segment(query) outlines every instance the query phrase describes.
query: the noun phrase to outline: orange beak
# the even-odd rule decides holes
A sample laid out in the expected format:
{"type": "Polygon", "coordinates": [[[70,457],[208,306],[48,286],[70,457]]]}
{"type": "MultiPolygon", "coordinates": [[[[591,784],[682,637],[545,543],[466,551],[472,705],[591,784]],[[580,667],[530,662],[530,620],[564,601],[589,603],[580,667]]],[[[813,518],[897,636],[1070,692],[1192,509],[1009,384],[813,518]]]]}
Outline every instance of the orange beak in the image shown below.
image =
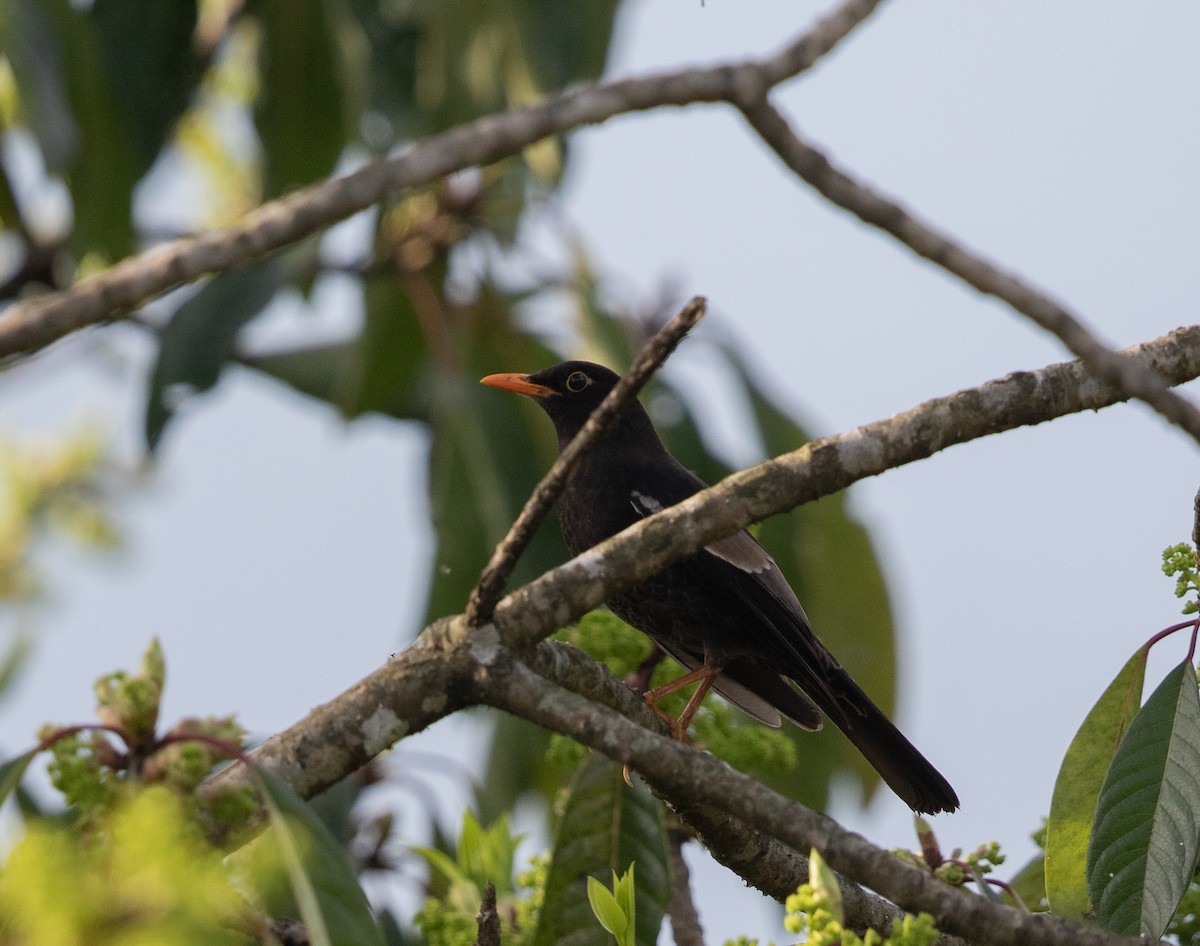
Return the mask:
{"type": "Polygon", "coordinates": [[[536,398],[545,398],[558,394],[553,389],[530,381],[528,375],[514,373],[491,374],[481,379],[481,384],[517,393],[536,398]]]}

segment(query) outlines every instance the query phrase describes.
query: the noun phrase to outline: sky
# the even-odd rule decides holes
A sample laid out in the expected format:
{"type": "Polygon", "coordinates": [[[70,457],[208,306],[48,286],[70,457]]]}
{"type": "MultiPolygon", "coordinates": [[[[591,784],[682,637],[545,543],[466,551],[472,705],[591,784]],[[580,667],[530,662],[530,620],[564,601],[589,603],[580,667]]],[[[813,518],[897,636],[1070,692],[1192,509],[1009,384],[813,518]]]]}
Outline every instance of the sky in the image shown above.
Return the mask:
{"type": "MultiPolygon", "coordinates": [[[[162,638],[170,669],[164,716],[235,711],[260,736],[283,728],[375,668],[413,633],[432,543],[420,497],[425,442],[417,428],[375,417],[345,424],[331,409],[294,397],[272,382],[236,368],[174,425],[153,465],[142,469],[139,441],[150,342],[128,326],[90,333],[0,377],[0,421],[7,431],[52,433],[85,416],[100,421],[144,482],[119,508],[126,543],[112,560],[56,549],[47,563],[55,598],[40,622],[36,653],[20,688],[0,709],[0,745],[8,752],[28,744],[40,723],[90,718],[94,677],[135,663],[151,634],[162,638]]],[[[1200,290],[1200,58],[1200,7],[1186,0],[1148,4],[925,1],[887,4],[815,70],[776,93],[777,105],[840,165],[1066,303],[1110,342],[1131,345],[1195,321],[1200,290]]],[[[1161,549],[1189,537],[1197,477],[1195,446],[1144,407],[1122,406],[987,438],[853,486],[852,505],[876,538],[894,599],[902,645],[898,724],[958,789],[963,810],[934,822],[944,849],[1000,840],[1014,870],[1034,853],[1028,837],[1046,814],[1057,766],[1083,716],[1133,650],[1180,614],[1172,583],[1159,572],[1161,549]]],[[[763,384],[818,433],[838,433],[994,377],[1070,358],[1055,340],[819,198],[780,165],[729,108],[708,106],[621,118],[575,135],[562,211],[584,238],[614,293],[634,302],[667,286],[710,299],[709,331],[733,336],[758,367],[763,384]]],[[[623,11],[608,74],[617,76],[773,52],[825,8],[810,2],[634,0],[623,11]]],[[[773,908],[697,850],[688,854],[709,942],[742,933],[782,938],[773,908]]],[[[455,822],[468,797],[465,779],[430,756],[448,753],[469,764],[483,738],[469,720],[450,719],[398,749],[399,760],[437,793],[443,818],[455,822]]],[[[743,415],[698,333],[671,361],[671,376],[708,405],[714,441],[743,464],[758,458],[736,429],[743,415]]],[[[908,810],[884,791],[862,812],[845,784],[831,813],[882,846],[914,846],[908,810]]],[[[1179,640],[1150,662],[1148,690],[1185,652],[1179,640]]],[[[408,798],[401,826],[421,840],[422,806],[408,798]]]]}

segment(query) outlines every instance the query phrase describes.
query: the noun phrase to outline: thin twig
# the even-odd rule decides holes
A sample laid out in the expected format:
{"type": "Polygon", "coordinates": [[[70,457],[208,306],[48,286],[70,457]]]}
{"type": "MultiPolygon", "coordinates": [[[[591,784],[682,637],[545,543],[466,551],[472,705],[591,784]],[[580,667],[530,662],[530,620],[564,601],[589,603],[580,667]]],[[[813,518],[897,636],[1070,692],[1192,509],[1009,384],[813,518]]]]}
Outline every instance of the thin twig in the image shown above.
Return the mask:
{"type": "Polygon", "coordinates": [[[1200,443],[1200,408],[1170,389],[1167,381],[1144,366],[1123,356],[1099,340],[1066,306],[952,239],[896,202],[833,165],[824,153],[798,136],[782,113],[769,102],[765,91],[740,104],[747,121],[789,169],[833,203],[853,213],[863,221],[893,236],[908,248],[946,270],[980,292],[998,298],[1054,336],[1083,361],[1093,375],[1146,404],[1200,443]]]}
{"type": "Polygon", "coordinates": [[[617,115],[663,107],[730,101],[800,74],[830,51],[878,6],[882,0],[847,0],[776,54],[757,60],[686,69],[611,82],[582,84],[505,113],[487,116],[424,140],[391,157],[373,162],[343,176],[312,185],[260,206],[230,226],[162,244],[128,258],[74,286],[14,304],[0,318],[0,359],[40,350],[74,331],[118,318],[160,294],[209,274],[238,266],[318,232],[386,198],[467,168],[487,165],[517,153],[541,139],[604,122],[617,115]]]}
{"type": "Polygon", "coordinates": [[[570,475],[590,449],[611,429],[621,411],[672,353],[683,338],[705,314],[706,306],[705,298],[697,296],[692,299],[645,344],[629,370],[595,410],[580,431],[564,449],[530,496],[517,519],[494,551],[468,601],[466,619],[469,626],[477,626],[490,620],[507,580],[543,518],[561,493],[570,475]]]}
{"type": "Polygon", "coordinates": [[[682,853],[682,848],[686,838],[681,830],[673,830],[668,833],[668,853],[672,891],[667,911],[671,923],[675,946],[704,946],[703,930],[691,891],[689,870],[682,853]]]}

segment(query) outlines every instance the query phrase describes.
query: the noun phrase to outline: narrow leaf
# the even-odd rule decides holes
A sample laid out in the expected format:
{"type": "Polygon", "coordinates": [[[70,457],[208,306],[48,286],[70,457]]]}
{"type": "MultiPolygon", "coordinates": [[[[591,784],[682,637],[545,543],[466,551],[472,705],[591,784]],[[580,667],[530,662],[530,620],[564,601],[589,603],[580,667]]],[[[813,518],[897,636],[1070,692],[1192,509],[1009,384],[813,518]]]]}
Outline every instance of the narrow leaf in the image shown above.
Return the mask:
{"type": "Polygon", "coordinates": [[[1066,753],[1055,783],[1048,822],[1045,855],[1045,891],[1052,914],[1080,921],[1091,917],[1092,910],[1087,883],[1087,850],[1100,791],[1116,751],[1140,706],[1147,654],[1144,648],[1139,648],[1109,685],[1082,722],[1066,753]]]}
{"type": "Polygon", "coordinates": [[[291,880],[293,894],[314,946],[384,946],[384,940],[344,849],[321,821],[287,785],[272,775],[260,770],[257,774],[263,789],[264,802],[291,880]]]}
{"type": "Polygon", "coordinates": [[[352,139],[366,99],[365,75],[366,41],[345,0],[266,0],[254,6],[262,28],[262,89],[256,119],[265,157],[264,184],[269,197],[329,175],[348,141],[352,139]]]}
{"type": "Polygon", "coordinates": [[[826,902],[826,907],[836,920],[841,924],[845,920],[842,894],[837,876],[814,846],[809,852],[809,883],[816,891],[824,895],[826,902]]]}
{"type": "Polygon", "coordinates": [[[1113,932],[1157,939],[1165,929],[1194,874],[1200,838],[1200,695],[1194,668],[1187,659],[1165,678],[1133,721],[1114,758],[1100,794],[1088,858],[1089,890],[1099,923],[1113,932]]]}
{"type": "Polygon", "coordinates": [[[183,397],[202,392],[215,385],[224,365],[232,353],[237,333],[270,302],[286,278],[285,266],[278,257],[223,273],[213,278],[177,309],[162,332],[158,357],[150,379],[145,426],[146,444],[154,450],[183,397]]]}
{"type": "Polygon", "coordinates": [[[12,792],[16,789],[37,752],[37,749],[29,751],[22,755],[9,760],[0,765],[0,805],[4,802],[12,792]]]}
{"type": "Polygon", "coordinates": [[[624,934],[627,924],[627,918],[613,893],[594,877],[588,876],[587,881],[587,890],[588,900],[594,914],[604,928],[619,940],[624,934]]]}
{"type": "MultiPolygon", "coordinates": [[[[890,713],[895,703],[897,634],[885,577],[870,531],[851,514],[845,490],[764,521],[756,534],[789,580],[823,641],[884,713],[890,713]]],[[[821,809],[827,803],[831,775],[836,771],[851,771],[863,784],[867,802],[881,782],[877,772],[836,728],[828,725],[818,734],[789,729],[806,764],[785,776],[764,778],[773,789],[821,809]]],[[[765,455],[774,456],[797,449],[810,439],[810,433],[761,386],[760,376],[734,347],[728,344],[723,351],[747,397],[765,455]]]]}
{"type": "MultiPolygon", "coordinates": [[[[537,928],[530,941],[533,946],[550,946],[569,939],[573,946],[607,946],[608,939],[596,923],[588,896],[589,878],[606,878],[624,871],[636,861],[638,882],[634,891],[636,943],[646,946],[655,945],[670,892],[669,875],[661,807],[641,782],[633,789],[623,782],[620,765],[594,753],[584,760],[573,782],[562,819],[559,823],[537,928]]],[[[606,890],[618,907],[616,896],[606,890]]]]}

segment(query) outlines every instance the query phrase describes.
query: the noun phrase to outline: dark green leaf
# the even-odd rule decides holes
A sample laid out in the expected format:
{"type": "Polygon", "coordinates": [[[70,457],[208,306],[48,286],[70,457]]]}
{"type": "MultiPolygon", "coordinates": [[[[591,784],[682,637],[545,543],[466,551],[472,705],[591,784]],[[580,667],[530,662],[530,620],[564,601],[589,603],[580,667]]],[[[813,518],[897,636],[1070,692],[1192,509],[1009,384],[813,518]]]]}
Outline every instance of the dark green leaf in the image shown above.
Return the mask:
{"type": "Polygon", "coordinates": [[[136,146],[111,93],[102,48],[93,17],[75,9],[69,0],[44,0],[56,43],[56,54],[48,61],[60,63],[70,107],[76,145],[66,163],[67,177],[73,203],[74,227],[71,243],[78,254],[95,251],[112,260],[128,254],[134,247],[134,232],[131,217],[132,191],[147,167],[139,158],[136,146]]]}
{"type": "Polygon", "coordinates": [[[288,276],[281,257],[273,257],[214,277],[176,310],[161,334],[158,358],[150,378],[146,419],[146,441],[152,451],[156,446],[182,399],[207,390],[215,384],[223,367],[232,354],[237,333],[269,303],[288,276]]]}
{"type": "Polygon", "coordinates": [[[122,119],[122,127],[130,139],[138,159],[140,172],[144,173],[153,164],[178,119],[187,107],[195,85],[201,74],[201,63],[194,51],[193,34],[197,18],[197,0],[95,0],[92,7],[105,73],[114,103],[122,119]]]}
{"type": "Polygon", "coordinates": [[[561,786],[546,783],[542,776],[545,769],[543,762],[551,737],[547,731],[529,722],[507,714],[496,715],[485,774],[475,795],[481,819],[489,821],[510,810],[522,796],[533,791],[539,792],[547,803],[561,786]]]}
{"type": "Polygon", "coordinates": [[[562,88],[573,83],[599,78],[607,59],[614,22],[619,0],[519,0],[514,6],[514,19],[522,40],[521,46],[540,92],[562,88]]]}
{"type": "Polygon", "coordinates": [[[1099,923],[1113,932],[1157,939],[1167,926],[1195,871],[1200,835],[1200,701],[1195,670],[1187,659],[1166,677],[1133,720],[1116,753],[1100,793],[1088,857],[1089,892],[1099,923]]]}
{"type": "MultiPolygon", "coordinates": [[[[847,493],[843,492],[807,504],[763,523],[756,534],[787,576],[822,640],[885,713],[891,714],[895,699],[895,634],[891,606],[882,568],[867,529],[853,517],[847,506],[847,493]]],[[[863,782],[868,800],[880,782],[878,774],[836,728],[829,725],[819,733],[793,732],[806,766],[785,777],[768,779],[768,785],[818,808],[824,807],[832,771],[849,769],[863,782]]],[[[747,396],[766,454],[772,457],[800,448],[811,436],[761,390],[754,373],[732,347],[725,352],[747,396]]]]}
{"type": "Polygon", "coordinates": [[[553,853],[533,946],[548,946],[568,941],[575,946],[607,946],[607,936],[595,920],[588,899],[588,877],[611,883],[612,871],[623,874],[632,862],[637,864],[636,905],[636,942],[653,946],[671,892],[661,807],[641,782],[631,789],[623,781],[620,765],[595,753],[586,758],[575,778],[555,837],[553,853]]]}
{"type": "Polygon", "coordinates": [[[36,749],[0,764],[0,804],[2,804],[17,787],[23,777],[25,772],[37,753],[36,749]]]}
{"type": "Polygon", "coordinates": [[[285,783],[260,769],[255,773],[260,782],[271,826],[288,871],[297,905],[313,943],[328,943],[332,946],[384,946],[384,940],[344,849],[315,814],[285,783]]]}
{"type": "Polygon", "coordinates": [[[427,344],[420,320],[408,293],[394,274],[375,274],[364,280],[365,327],[360,340],[360,365],[346,413],[351,416],[374,411],[402,418],[425,418],[428,411],[428,396],[425,386],[428,361],[427,344]]]}
{"type": "Polygon", "coordinates": [[[360,29],[345,0],[264,0],[254,6],[262,29],[261,89],[256,119],[264,154],[264,196],[271,197],[330,175],[347,142],[355,136],[358,119],[365,104],[366,45],[360,29]]]}
{"type": "Polygon", "coordinates": [[[1052,913],[1069,919],[1082,920],[1091,918],[1092,908],[1088,893],[1087,868],[1088,844],[1100,791],[1117,749],[1140,705],[1147,656],[1145,648],[1140,648],[1125,665],[1088,713],[1068,748],[1055,783],[1047,829],[1045,860],[1045,891],[1052,913]]]}
{"type": "MultiPolygon", "coordinates": [[[[557,451],[553,431],[542,412],[529,400],[478,385],[481,377],[492,372],[526,370],[555,360],[544,347],[515,328],[505,300],[487,293],[472,308],[448,318],[441,343],[452,355],[441,353],[433,359],[439,366],[427,381],[433,439],[430,460],[430,490],[437,541],[436,563],[428,610],[430,618],[461,611],[493,548],[504,536],[540,478],[553,461],[557,451]]],[[[526,582],[567,558],[556,524],[546,521],[533,539],[511,580],[512,585],[526,582]]]]}
{"type": "Polygon", "coordinates": [[[276,378],[302,394],[331,404],[346,413],[346,404],[353,399],[348,393],[360,374],[361,347],[358,341],[350,341],[285,351],[244,356],[242,362],[276,378]]]}

